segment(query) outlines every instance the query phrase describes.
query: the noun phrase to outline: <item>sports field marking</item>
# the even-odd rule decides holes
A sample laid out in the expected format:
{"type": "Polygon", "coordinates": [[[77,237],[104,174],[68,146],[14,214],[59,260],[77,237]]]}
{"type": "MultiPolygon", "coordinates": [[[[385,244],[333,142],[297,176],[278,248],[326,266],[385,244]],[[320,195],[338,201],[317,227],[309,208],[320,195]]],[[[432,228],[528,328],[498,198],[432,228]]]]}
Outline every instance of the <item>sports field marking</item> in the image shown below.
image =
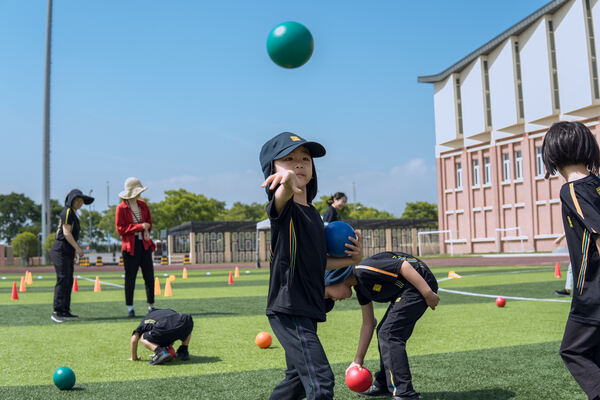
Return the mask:
{"type": "MultiPolygon", "coordinates": [[[[120,288],[124,288],[124,286],[119,284],[111,283],[112,282],[99,281],[101,284],[106,285],[112,286],[120,288]]],[[[83,277],[79,275],[77,275],[78,280],[79,279],[83,279],[88,281],[95,282],[95,279],[91,279],[86,277],[83,277]]]]}
{"type": "MultiPolygon", "coordinates": [[[[551,299],[518,297],[486,294],[462,291],[439,288],[438,287],[438,291],[468,296],[481,297],[491,298],[504,297],[505,299],[516,300],[530,301],[553,302],[563,302],[568,303],[572,300],[551,299]]],[[[501,273],[520,273],[535,272],[539,272],[539,270],[526,270],[522,271],[518,271],[500,272],[501,273]]],[[[463,275],[463,278],[467,277],[498,274],[499,273],[481,273],[479,274],[467,275],[463,275]]],[[[452,280],[452,278],[443,278],[438,280],[438,283],[445,281],[452,280]]]]}

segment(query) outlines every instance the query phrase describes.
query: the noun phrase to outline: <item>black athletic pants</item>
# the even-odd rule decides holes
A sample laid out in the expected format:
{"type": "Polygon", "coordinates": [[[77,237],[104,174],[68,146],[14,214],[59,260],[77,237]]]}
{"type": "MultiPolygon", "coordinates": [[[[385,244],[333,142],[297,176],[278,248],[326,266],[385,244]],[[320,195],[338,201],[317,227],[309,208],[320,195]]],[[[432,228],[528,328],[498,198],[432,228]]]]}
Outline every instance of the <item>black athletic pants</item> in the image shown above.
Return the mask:
{"type": "Polygon", "coordinates": [[[145,284],[147,304],[154,304],[154,274],[152,256],[151,250],[145,250],[142,241],[136,237],[135,244],[134,255],[132,255],[126,251],[122,253],[124,261],[125,277],[125,293],[126,305],[131,306],[133,305],[134,292],[136,279],[138,270],[141,266],[143,277],[145,284]]]}
{"type": "Polygon", "coordinates": [[[560,349],[560,354],[567,368],[577,382],[586,394],[589,399],[593,399],[600,395],[600,326],[591,325],[579,323],[568,319],[566,325],[564,335],[560,349]]]}
{"type": "Polygon", "coordinates": [[[409,286],[396,301],[390,304],[383,318],[377,327],[377,333],[379,345],[380,363],[380,369],[375,375],[375,383],[380,387],[386,387],[395,396],[404,396],[409,397],[417,394],[413,388],[412,381],[406,349],[406,342],[410,337],[417,321],[427,309],[427,305],[424,299],[416,289],[409,286]]]}
{"type": "Polygon", "coordinates": [[[317,334],[317,322],[309,318],[277,313],[269,316],[269,321],[274,333],[285,351],[286,365],[285,377],[275,388],[270,397],[271,400],[297,400],[305,398],[309,400],[333,400],[334,376],[317,334]]]}
{"type": "MultiPolygon", "coordinates": [[[[55,268],[57,279],[54,291],[54,304],[53,302],[54,311],[58,313],[65,313],[70,312],[71,294],[73,285],[74,263],[74,252],[63,249],[63,244],[58,243],[52,246],[50,253],[51,260],[55,268]]],[[[69,245],[68,245],[71,249],[73,248],[69,245]]]]}

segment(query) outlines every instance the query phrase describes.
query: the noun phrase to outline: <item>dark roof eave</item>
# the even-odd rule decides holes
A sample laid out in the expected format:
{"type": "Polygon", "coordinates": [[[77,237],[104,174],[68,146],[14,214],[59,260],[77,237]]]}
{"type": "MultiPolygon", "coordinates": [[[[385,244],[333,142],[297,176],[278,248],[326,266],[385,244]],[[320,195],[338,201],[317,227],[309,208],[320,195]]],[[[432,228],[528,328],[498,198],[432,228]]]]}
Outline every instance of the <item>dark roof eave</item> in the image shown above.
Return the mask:
{"type": "Polygon", "coordinates": [[[553,0],[536,11],[510,28],[494,38],[453,65],[437,75],[419,76],[418,83],[436,83],[444,80],[453,73],[460,71],[478,57],[482,55],[488,54],[495,48],[511,36],[518,35],[540,18],[545,15],[551,13],[570,0],[553,0]]]}

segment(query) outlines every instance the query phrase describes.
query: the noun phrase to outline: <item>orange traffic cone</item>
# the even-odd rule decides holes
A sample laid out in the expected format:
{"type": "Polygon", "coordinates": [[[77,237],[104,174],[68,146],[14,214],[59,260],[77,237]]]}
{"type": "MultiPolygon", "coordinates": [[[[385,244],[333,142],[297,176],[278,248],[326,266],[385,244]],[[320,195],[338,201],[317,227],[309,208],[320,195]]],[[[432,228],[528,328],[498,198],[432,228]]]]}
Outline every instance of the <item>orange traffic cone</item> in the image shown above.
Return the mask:
{"type": "Polygon", "coordinates": [[[561,272],[559,262],[556,262],[555,265],[555,270],[554,277],[558,279],[562,277],[561,274],[561,272]]]}
{"type": "Polygon", "coordinates": [[[33,283],[32,275],[30,271],[26,271],[25,280],[27,285],[32,285],[33,283]]]}
{"type": "Polygon", "coordinates": [[[174,275],[170,275],[168,276],[170,277],[166,278],[172,282],[174,282],[176,280],[176,276],[174,275]]]}
{"type": "Polygon", "coordinates": [[[235,278],[239,278],[240,277],[239,273],[239,269],[238,266],[235,266],[235,271],[234,276],[235,278]]]}
{"type": "Polygon", "coordinates": [[[26,288],[25,277],[23,276],[22,275],[20,285],[19,292],[26,292],[26,288]]]}
{"type": "Polygon", "coordinates": [[[99,278],[99,276],[96,276],[96,278],[94,286],[94,292],[101,292],[101,286],[99,278]]]}
{"type": "Polygon", "coordinates": [[[78,282],[77,277],[74,277],[73,286],[72,291],[75,292],[79,292],[78,282]]]}
{"type": "Polygon", "coordinates": [[[158,277],[155,277],[155,283],[154,294],[157,295],[161,295],[161,291],[160,282],[158,277]]]}
{"type": "Polygon", "coordinates": [[[182,279],[188,279],[188,272],[186,267],[183,268],[182,279]]]}
{"type": "Polygon", "coordinates": [[[164,295],[165,297],[169,297],[173,296],[172,291],[171,280],[167,279],[165,286],[164,295]]]}
{"type": "Polygon", "coordinates": [[[11,300],[17,300],[19,299],[17,291],[17,288],[16,281],[13,281],[13,285],[12,292],[11,300]]]}
{"type": "Polygon", "coordinates": [[[454,271],[449,271],[448,276],[449,279],[458,279],[462,278],[462,276],[458,274],[454,271]]]}
{"type": "Polygon", "coordinates": [[[229,271],[229,275],[228,284],[230,285],[234,284],[232,271],[229,271]]]}

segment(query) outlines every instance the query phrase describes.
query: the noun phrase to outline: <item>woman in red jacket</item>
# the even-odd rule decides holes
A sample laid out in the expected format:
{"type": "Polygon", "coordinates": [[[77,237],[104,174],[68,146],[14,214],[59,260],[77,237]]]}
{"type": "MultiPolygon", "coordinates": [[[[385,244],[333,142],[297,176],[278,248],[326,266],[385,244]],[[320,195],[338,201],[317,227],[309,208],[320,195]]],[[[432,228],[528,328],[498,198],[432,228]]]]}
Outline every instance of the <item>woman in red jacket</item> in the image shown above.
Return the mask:
{"type": "Polygon", "coordinates": [[[141,267],[145,286],[149,312],[154,310],[154,275],[152,253],[155,249],[155,245],[149,236],[152,229],[152,218],[148,207],[144,201],[139,198],[140,194],[147,189],[141,183],[139,179],[131,177],[125,181],[125,190],[118,195],[123,201],[116,207],[116,228],[122,240],[122,253],[124,261],[125,275],[125,296],[128,309],[128,317],[135,318],[133,303],[135,284],[138,268],[141,267]]]}

